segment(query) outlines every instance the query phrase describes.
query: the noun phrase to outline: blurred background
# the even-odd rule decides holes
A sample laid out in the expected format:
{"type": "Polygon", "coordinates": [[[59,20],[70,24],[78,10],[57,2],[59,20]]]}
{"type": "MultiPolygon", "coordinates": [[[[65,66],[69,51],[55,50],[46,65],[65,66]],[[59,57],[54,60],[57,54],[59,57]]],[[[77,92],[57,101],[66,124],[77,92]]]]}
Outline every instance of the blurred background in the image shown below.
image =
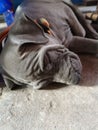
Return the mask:
{"type": "Polygon", "coordinates": [[[14,21],[14,14],[16,9],[18,5],[20,5],[23,0],[0,0],[0,32],[5,28],[8,26],[10,26],[14,21]]]}
{"type": "MultiPolygon", "coordinates": [[[[0,31],[1,31],[6,27],[11,25],[14,21],[14,15],[15,11],[17,8],[17,6],[21,4],[22,1],[23,3],[23,0],[0,0],[0,31]]],[[[67,2],[73,3],[75,5],[81,10],[81,12],[85,13],[90,12],[96,12],[96,11],[98,0],[64,0],[67,2]]]]}

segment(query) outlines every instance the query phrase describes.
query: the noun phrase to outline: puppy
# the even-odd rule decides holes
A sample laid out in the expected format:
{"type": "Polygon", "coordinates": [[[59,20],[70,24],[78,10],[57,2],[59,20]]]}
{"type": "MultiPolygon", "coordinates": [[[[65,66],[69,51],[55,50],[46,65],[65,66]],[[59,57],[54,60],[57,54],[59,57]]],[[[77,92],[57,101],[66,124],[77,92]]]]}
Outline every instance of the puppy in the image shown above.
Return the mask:
{"type": "Polygon", "coordinates": [[[50,83],[57,82],[67,84],[78,84],[81,77],[82,67],[80,59],[76,53],[85,53],[98,54],[98,34],[85,19],[81,13],[72,5],[70,5],[61,0],[26,0],[17,9],[15,17],[15,21],[9,32],[7,37],[3,41],[5,44],[0,57],[0,63],[2,67],[2,74],[4,78],[5,82],[8,87],[12,89],[15,85],[24,86],[30,86],[34,88],[34,89],[38,89],[44,87],[50,83]]]}

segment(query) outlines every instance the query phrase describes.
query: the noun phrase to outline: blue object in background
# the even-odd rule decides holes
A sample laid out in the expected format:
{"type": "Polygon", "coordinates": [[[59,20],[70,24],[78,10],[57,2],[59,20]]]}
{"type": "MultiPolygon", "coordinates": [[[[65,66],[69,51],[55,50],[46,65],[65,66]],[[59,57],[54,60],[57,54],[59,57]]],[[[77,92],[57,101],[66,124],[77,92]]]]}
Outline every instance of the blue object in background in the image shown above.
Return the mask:
{"type": "Polygon", "coordinates": [[[14,21],[14,15],[12,11],[8,10],[3,13],[4,17],[4,19],[7,25],[10,26],[14,21]]]}
{"type": "Polygon", "coordinates": [[[82,4],[83,2],[83,0],[71,0],[73,4],[82,4]]]}
{"type": "Polygon", "coordinates": [[[12,0],[12,2],[14,10],[16,10],[17,6],[21,4],[23,1],[24,0],[12,0]]]}
{"type": "Polygon", "coordinates": [[[14,21],[14,15],[12,11],[11,12],[12,8],[12,3],[8,0],[0,0],[0,14],[3,14],[4,15],[4,19],[7,25],[10,26],[14,21]]]}
{"type": "Polygon", "coordinates": [[[0,0],[0,14],[2,14],[7,10],[11,10],[12,8],[12,3],[8,0],[0,0]]]}

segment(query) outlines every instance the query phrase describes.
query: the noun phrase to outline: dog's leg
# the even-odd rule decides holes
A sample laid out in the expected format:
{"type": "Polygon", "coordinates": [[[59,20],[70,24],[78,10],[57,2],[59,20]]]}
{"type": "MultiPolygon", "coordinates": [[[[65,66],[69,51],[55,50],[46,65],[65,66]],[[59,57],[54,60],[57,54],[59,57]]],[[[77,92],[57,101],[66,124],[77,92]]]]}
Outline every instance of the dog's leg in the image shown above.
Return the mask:
{"type": "MultiPolygon", "coordinates": [[[[85,30],[86,34],[86,37],[94,39],[98,39],[98,34],[91,25],[89,21],[88,23],[88,19],[87,21],[86,19],[80,10],[75,6],[71,4],[69,4],[64,1],[64,3],[68,5],[72,10],[74,13],[74,15],[72,15],[73,13],[70,14],[73,20],[72,21],[71,19],[72,24],[77,25],[77,24],[78,23],[74,21],[76,18],[77,20],[80,24],[85,30]]],[[[76,26],[76,30],[74,25],[73,27],[72,25],[73,29],[75,29],[76,32],[78,30],[78,26],[76,26]]],[[[78,32],[74,33],[78,35],[76,36],[80,36],[76,33],[78,32]]],[[[69,10],[70,12],[72,11],[70,10],[69,10]]]]}
{"type": "Polygon", "coordinates": [[[91,54],[89,53],[94,54],[98,54],[98,40],[97,40],[86,38],[74,36],[70,42],[70,43],[68,47],[71,51],[78,53],[88,53],[91,54]]]}

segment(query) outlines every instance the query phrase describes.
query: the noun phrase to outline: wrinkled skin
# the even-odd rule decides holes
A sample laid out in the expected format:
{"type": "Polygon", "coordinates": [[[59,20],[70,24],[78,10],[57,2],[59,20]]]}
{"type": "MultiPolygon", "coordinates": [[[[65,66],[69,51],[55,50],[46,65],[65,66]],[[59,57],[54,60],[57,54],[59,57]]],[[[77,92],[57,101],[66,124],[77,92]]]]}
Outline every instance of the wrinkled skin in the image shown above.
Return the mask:
{"type": "Polygon", "coordinates": [[[76,53],[85,53],[98,54],[98,35],[96,32],[77,9],[71,5],[68,4],[61,0],[27,0],[19,6],[16,12],[14,25],[12,27],[9,33],[7,38],[3,40],[5,45],[2,51],[0,59],[1,65],[3,69],[2,73],[5,81],[6,85],[12,89],[16,85],[20,85],[31,86],[36,89],[44,87],[48,84],[52,82],[58,82],[68,84],[77,84],[79,81],[81,76],[82,66],[79,57],[76,53]],[[52,33],[51,35],[45,32],[42,27],[37,25],[33,20],[44,17],[49,22],[52,33]]]}

